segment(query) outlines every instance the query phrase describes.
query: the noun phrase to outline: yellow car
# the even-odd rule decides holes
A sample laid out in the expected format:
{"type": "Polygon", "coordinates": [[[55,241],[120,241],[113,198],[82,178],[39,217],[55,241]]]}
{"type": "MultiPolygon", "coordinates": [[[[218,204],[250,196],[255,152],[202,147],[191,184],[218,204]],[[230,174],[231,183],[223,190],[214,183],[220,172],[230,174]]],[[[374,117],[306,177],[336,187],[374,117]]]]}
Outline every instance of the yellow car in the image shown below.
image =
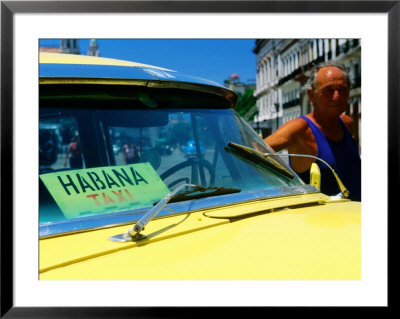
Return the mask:
{"type": "Polygon", "coordinates": [[[229,90],[211,81],[189,76],[164,68],[126,61],[87,56],[40,53],[40,95],[39,188],[40,204],[39,245],[40,263],[39,276],[41,280],[361,280],[361,203],[347,200],[345,192],[340,196],[326,196],[313,184],[306,185],[280,157],[270,154],[271,150],[249,125],[233,109],[237,96],[229,90]],[[191,140],[195,149],[190,157],[185,156],[185,147],[191,140]]]}

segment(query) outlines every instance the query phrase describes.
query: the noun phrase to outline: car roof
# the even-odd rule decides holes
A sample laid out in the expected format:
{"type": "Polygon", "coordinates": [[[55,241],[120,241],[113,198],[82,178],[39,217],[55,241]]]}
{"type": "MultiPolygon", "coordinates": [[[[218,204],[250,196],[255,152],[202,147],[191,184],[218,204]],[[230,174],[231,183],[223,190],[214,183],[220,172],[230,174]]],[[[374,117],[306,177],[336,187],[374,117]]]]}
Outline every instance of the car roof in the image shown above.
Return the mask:
{"type": "Polygon", "coordinates": [[[41,78],[46,77],[94,77],[123,78],[158,80],[167,80],[183,82],[188,82],[218,86],[222,86],[213,81],[180,73],[174,70],[152,65],[129,61],[109,58],[69,54],[41,52],[39,56],[40,67],[39,74],[41,78]]]}
{"type": "Polygon", "coordinates": [[[230,101],[232,107],[235,103],[238,97],[235,93],[216,82],[198,77],[183,74],[174,70],[152,65],[130,61],[99,57],[70,54],[43,52],[39,52],[39,84],[126,84],[140,83],[140,85],[186,89],[206,92],[216,94],[225,98],[230,101]]]}

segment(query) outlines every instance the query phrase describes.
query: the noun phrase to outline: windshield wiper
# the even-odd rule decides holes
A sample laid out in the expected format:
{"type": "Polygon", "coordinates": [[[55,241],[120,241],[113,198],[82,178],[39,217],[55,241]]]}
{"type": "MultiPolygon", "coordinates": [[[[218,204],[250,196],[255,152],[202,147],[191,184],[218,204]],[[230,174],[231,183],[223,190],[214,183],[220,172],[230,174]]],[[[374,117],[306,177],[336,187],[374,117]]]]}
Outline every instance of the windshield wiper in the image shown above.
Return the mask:
{"type": "Polygon", "coordinates": [[[226,151],[232,151],[237,154],[249,160],[254,163],[258,164],[265,165],[278,171],[288,177],[292,179],[294,178],[294,175],[280,163],[271,156],[265,156],[265,154],[256,150],[233,142],[228,143],[229,148],[225,148],[226,151]]]}
{"type": "Polygon", "coordinates": [[[242,190],[234,188],[214,187],[205,187],[198,185],[185,183],[176,187],[172,192],[168,194],[161,200],[142,217],[136,223],[133,227],[128,230],[125,234],[121,234],[113,236],[108,239],[118,242],[135,241],[142,239],[146,237],[140,233],[144,228],[158,213],[164,206],[170,202],[191,199],[220,195],[225,194],[236,193],[242,190]],[[177,193],[181,190],[186,187],[191,187],[194,189],[183,192],[179,194],[177,193]],[[200,192],[200,194],[196,194],[192,195],[191,194],[196,192],[200,192]],[[211,190],[213,192],[206,192],[211,190]]]}
{"type": "MultiPolygon", "coordinates": [[[[204,187],[199,185],[189,184],[185,185],[194,188],[184,192],[178,193],[170,198],[169,203],[182,201],[187,200],[196,199],[215,196],[240,192],[241,190],[237,188],[215,187],[204,187]]],[[[153,205],[155,205],[159,202],[157,202],[153,205]]]]}

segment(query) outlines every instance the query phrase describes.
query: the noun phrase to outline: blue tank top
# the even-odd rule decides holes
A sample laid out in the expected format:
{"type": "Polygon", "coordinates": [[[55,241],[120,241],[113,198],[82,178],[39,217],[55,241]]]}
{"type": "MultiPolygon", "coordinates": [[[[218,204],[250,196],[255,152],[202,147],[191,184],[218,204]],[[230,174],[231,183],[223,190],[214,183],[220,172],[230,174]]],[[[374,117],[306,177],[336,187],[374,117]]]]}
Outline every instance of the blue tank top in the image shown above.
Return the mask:
{"type": "MultiPolygon", "coordinates": [[[[344,132],[344,136],[342,140],[337,142],[329,140],[324,134],[310,119],[305,116],[299,116],[306,120],[315,138],[318,150],[317,157],[321,158],[327,162],[336,172],[349,192],[349,199],[356,201],[361,201],[361,159],[355,142],[341,118],[340,119],[344,132]]],[[[322,161],[315,160],[321,171],[321,192],[328,195],[337,195],[340,191],[332,172],[322,161]]],[[[310,181],[310,170],[298,174],[307,185],[310,181]]]]}

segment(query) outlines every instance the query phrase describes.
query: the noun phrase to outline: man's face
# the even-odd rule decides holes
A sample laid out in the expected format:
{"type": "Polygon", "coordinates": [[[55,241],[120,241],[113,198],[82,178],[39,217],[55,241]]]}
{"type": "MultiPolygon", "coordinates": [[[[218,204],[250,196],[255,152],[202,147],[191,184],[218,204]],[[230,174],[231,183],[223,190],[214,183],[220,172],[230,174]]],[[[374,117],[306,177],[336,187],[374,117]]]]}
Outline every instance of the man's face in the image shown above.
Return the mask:
{"type": "Polygon", "coordinates": [[[319,70],[316,76],[316,83],[314,91],[309,91],[309,97],[315,108],[317,108],[325,113],[339,116],[341,114],[345,111],[348,103],[349,93],[349,87],[348,87],[345,74],[341,70],[336,67],[326,67],[319,70]]]}

